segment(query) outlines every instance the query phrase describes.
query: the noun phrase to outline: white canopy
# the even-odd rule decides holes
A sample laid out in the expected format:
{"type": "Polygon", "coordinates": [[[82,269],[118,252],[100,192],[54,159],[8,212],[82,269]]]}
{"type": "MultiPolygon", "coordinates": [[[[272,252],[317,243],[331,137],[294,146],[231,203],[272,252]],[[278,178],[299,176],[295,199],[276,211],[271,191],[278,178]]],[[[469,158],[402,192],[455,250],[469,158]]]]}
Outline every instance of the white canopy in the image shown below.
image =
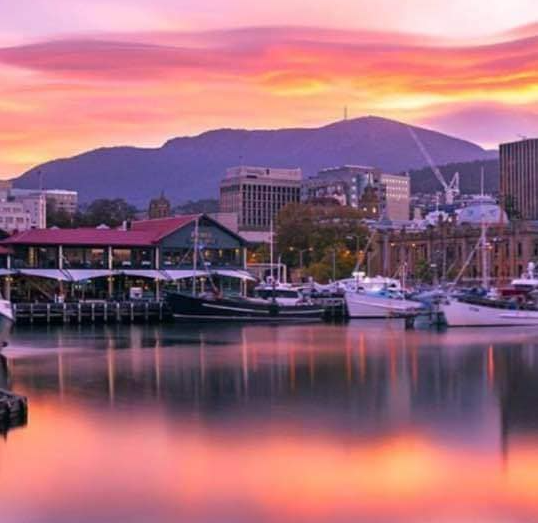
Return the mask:
{"type": "Polygon", "coordinates": [[[9,269],[1,268],[0,269],[0,277],[5,276],[7,276],[14,273],[14,271],[9,269]]]}
{"type": "Polygon", "coordinates": [[[222,269],[219,269],[212,271],[215,274],[228,277],[241,279],[246,280],[254,281],[258,280],[247,271],[238,270],[222,269]]]}
{"type": "Polygon", "coordinates": [[[112,276],[112,271],[104,269],[74,269],[72,270],[65,270],[64,272],[68,274],[71,280],[76,282],[98,278],[112,276]]]}
{"type": "Polygon", "coordinates": [[[167,275],[170,280],[175,280],[191,278],[195,275],[197,277],[203,276],[207,276],[207,272],[199,270],[196,271],[184,269],[185,270],[168,270],[162,271],[167,275]]]}
{"type": "Polygon", "coordinates": [[[165,280],[169,278],[164,271],[152,270],[147,270],[139,269],[141,270],[131,269],[123,269],[118,273],[128,276],[143,278],[147,278],[157,280],[165,280]]]}
{"type": "Polygon", "coordinates": [[[62,270],[56,269],[19,269],[18,273],[28,276],[32,276],[52,279],[64,281],[70,281],[70,277],[67,272],[62,270]]]}

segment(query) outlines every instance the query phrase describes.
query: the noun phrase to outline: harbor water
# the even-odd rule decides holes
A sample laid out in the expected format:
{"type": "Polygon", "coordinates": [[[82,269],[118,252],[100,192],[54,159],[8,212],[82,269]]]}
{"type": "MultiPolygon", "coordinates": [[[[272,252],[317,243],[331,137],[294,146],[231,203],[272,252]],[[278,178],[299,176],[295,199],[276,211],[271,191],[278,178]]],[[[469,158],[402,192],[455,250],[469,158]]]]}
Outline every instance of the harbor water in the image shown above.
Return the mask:
{"type": "Polygon", "coordinates": [[[497,329],[457,329],[446,331],[406,331],[400,320],[284,326],[181,325],[21,326],[14,331],[9,346],[2,351],[0,386],[28,397],[28,424],[8,431],[0,441],[0,522],[5,523],[129,523],[328,522],[413,522],[538,522],[538,328],[497,329]]]}

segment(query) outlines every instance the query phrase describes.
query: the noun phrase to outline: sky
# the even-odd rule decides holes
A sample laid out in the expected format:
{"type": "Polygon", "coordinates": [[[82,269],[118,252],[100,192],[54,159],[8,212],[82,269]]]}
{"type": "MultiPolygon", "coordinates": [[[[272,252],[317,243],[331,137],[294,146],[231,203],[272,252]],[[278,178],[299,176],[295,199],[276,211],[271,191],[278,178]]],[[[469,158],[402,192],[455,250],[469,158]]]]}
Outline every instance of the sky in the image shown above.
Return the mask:
{"type": "Polygon", "coordinates": [[[196,134],[216,127],[267,128],[322,125],[342,119],[346,106],[349,118],[376,115],[406,121],[472,140],[489,149],[522,136],[538,136],[538,6],[535,0],[352,0],[273,0],[269,3],[233,0],[0,0],[0,178],[12,177],[43,161],[73,155],[99,146],[130,145],[157,147],[171,137],[196,134]]]}

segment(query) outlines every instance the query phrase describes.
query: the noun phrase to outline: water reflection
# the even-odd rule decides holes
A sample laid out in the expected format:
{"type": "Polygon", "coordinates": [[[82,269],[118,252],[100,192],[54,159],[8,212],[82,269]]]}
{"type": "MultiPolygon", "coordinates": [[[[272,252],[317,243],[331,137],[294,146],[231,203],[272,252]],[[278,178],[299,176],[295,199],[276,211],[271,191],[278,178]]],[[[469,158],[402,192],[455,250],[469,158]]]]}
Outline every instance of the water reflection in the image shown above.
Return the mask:
{"type": "Polygon", "coordinates": [[[403,521],[452,521],[466,518],[475,521],[535,521],[538,514],[538,332],[499,330],[432,332],[405,332],[400,325],[383,323],[276,327],[134,327],[108,326],[91,329],[38,329],[17,332],[6,353],[10,361],[11,387],[30,398],[30,424],[0,447],[0,480],[16,477],[0,498],[26,499],[24,506],[13,506],[8,513],[13,521],[106,521],[121,518],[137,521],[403,521]],[[46,495],[39,492],[46,483],[46,495]]]}

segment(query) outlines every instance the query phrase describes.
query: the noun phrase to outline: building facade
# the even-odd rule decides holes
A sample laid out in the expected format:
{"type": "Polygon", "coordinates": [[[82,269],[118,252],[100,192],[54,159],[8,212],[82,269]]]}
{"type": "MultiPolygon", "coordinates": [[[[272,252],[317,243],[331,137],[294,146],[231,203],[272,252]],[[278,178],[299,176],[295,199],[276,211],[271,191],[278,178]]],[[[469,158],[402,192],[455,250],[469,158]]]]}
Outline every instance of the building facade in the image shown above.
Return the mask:
{"type": "Polygon", "coordinates": [[[248,279],[246,272],[246,243],[242,237],[230,231],[207,215],[189,215],[163,219],[138,221],[123,229],[80,228],[76,229],[33,229],[18,233],[0,242],[0,248],[9,250],[2,275],[15,282],[15,299],[50,299],[59,292],[75,297],[81,290],[88,297],[125,299],[131,286],[138,286],[151,289],[158,298],[160,289],[168,285],[178,288],[182,286],[195,275],[201,282],[211,279],[234,277],[242,281],[248,279]],[[194,256],[196,237],[198,241],[198,256],[194,256]]]}
{"type": "Polygon", "coordinates": [[[500,173],[501,177],[500,184],[502,197],[506,207],[512,207],[520,219],[527,220],[538,220],[538,139],[526,139],[500,145],[500,173]]]}
{"type": "Polygon", "coordinates": [[[171,214],[171,205],[168,199],[164,197],[164,192],[162,192],[160,197],[152,199],[150,202],[148,212],[148,219],[157,219],[169,217],[171,214]]]}
{"type": "MultiPolygon", "coordinates": [[[[395,276],[405,267],[408,277],[418,279],[425,271],[430,273],[432,279],[452,281],[461,271],[461,282],[479,282],[482,274],[482,258],[478,245],[482,231],[479,225],[470,223],[458,224],[455,220],[447,221],[440,221],[435,225],[431,225],[422,230],[399,229],[395,228],[377,229],[371,250],[368,254],[370,275],[381,274],[388,276],[395,276]]],[[[525,270],[529,262],[538,262],[538,223],[529,221],[515,221],[510,223],[500,224],[490,224],[487,228],[487,242],[486,271],[491,282],[501,283],[520,276],[525,270]]]]}
{"type": "Polygon", "coordinates": [[[6,233],[11,234],[17,231],[25,231],[31,228],[31,221],[29,213],[22,202],[0,200],[0,229],[6,233]]]}
{"type": "Polygon", "coordinates": [[[302,201],[313,201],[328,198],[332,198],[340,204],[360,209],[365,207],[364,197],[366,188],[370,188],[368,199],[371,200],[371,191],[375,191],[380,204],[378,219],[382,216],[392,220],[409,220],[410,206],[410,182],[408,176],[384,173],[379,169],[371,166],[346,165],[339,167],[328,168],[320,171],[317,176],[304,181],[302,188],[302,201]]]}
{"type": "Polygon", "coordinates": [[[228,169],[225,177],[220,184],[220,212],[225,213],[237,213],[238,229],[242,236],[250,241],[259,242],[269,242],[271,224],[275,219],[279,211],[287,204],[300,202],[302,174],[300,169],[287,169],[264,167],[239,166],[228,169]]]}

